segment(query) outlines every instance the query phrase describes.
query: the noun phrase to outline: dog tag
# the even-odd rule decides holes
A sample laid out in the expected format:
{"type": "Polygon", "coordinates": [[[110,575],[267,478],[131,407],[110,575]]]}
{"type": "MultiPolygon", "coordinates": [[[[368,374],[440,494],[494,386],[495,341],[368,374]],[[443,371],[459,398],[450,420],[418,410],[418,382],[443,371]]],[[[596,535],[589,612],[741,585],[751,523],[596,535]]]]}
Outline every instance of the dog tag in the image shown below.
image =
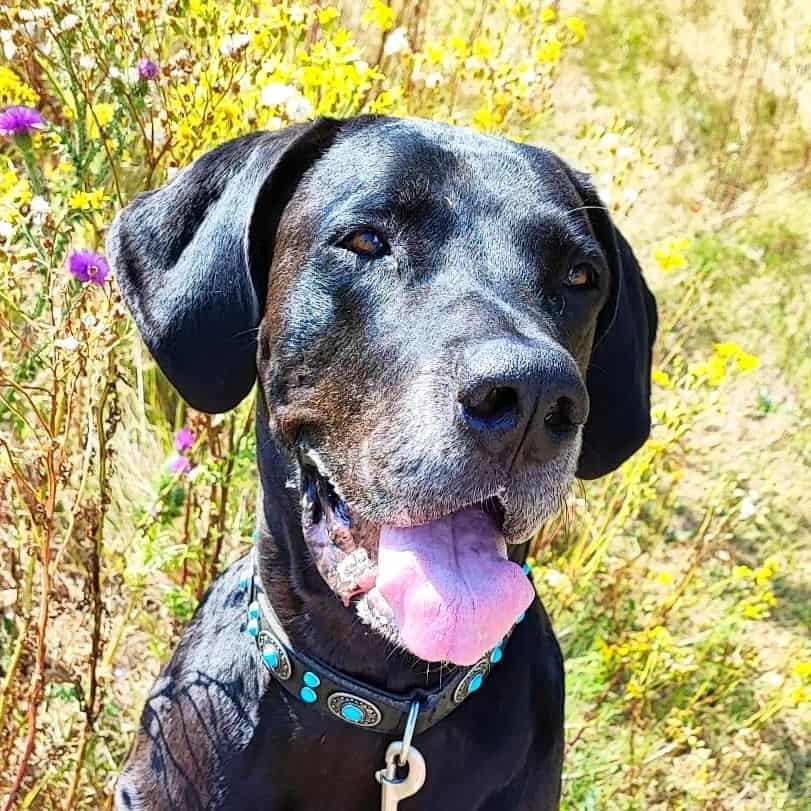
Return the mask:
{"type": "Polygon", "coordinates": [[[396,741],[389,745],[386,754],[386,768],[378,771],[375,776],[382,788],[381,799],[381,811],[397,811],[400,801],[417,793],[424,784],[426,775],[426,767],[424,759],[421,754],[413,745],[409,746],[406,757],[408,772],[407,776],[401,779],[397,778],[397,768],[404,745],[402,741],[396,741]]]}

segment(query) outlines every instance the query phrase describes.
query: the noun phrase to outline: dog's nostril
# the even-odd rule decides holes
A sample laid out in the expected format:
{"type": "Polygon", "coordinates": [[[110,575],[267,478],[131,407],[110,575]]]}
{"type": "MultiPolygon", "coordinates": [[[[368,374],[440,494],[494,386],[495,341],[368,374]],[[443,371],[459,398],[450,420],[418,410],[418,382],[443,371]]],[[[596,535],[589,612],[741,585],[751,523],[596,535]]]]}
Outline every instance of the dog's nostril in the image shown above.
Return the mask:
{"type": "Polygon", "coordinates": [[[544,416],[544,424],[548,430],[558,433],[568,432],[575,428],[576,424],[574,420],[574,402],[568,396],[563,396],[558,398],[544,416]]]}
{"type": "Polygon", "coordinates": [[[462,402],[464,414],[467,421],[476,427],[495,429],[511,426],[515,422],[518,411],[518,395],[514,389],[506,386],[497,386],[490,389],[479,398],[472,397],[466,398],[462,402]]]}

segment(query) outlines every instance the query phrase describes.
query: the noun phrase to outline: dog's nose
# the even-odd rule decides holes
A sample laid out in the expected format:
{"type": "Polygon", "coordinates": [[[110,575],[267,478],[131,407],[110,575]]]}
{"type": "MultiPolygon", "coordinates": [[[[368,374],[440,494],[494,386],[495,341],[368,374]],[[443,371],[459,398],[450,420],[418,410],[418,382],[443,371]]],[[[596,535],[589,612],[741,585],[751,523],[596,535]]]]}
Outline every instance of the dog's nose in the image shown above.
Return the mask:
{"type": "Polygon", "coordinates": [[[462,420],[466,428],[474,432],[492,454],[507,451],[514,454],[524,445],[529,456],[541,461],[548,459],[584,424],[588,414],[588,395],[581,376],[571,355],[551,342],[535,345],[511,339],[499,339],[478,343],[466,350],[462,358],[460,384],[457,397],[462,420]]]}

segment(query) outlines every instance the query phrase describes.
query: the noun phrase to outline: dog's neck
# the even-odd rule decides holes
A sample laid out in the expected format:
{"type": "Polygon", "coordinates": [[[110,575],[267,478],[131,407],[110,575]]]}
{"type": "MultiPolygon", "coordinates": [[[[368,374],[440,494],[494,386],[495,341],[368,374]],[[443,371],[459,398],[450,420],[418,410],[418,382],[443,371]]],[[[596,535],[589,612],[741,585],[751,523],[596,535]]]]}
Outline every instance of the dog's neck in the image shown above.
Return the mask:
{"type": "Polygon", "coordinates": [[[418,687],[433,689],[447,679],[452,670],[426,662],[401,649],[393,649],[392,644],[361,622],[352,606],[346,608],[321,577],[310,557],[302,532],[298,488],[290,485],[297,480],[293,455],[280,446],[270,432],[264,408],[258,404],[256,427],[258,464],[261,488],[258,509],[258,536],[257,545],[260,577],[271,603],[295,648],[354,678],[394,693],[403,693],[418,687]]]}

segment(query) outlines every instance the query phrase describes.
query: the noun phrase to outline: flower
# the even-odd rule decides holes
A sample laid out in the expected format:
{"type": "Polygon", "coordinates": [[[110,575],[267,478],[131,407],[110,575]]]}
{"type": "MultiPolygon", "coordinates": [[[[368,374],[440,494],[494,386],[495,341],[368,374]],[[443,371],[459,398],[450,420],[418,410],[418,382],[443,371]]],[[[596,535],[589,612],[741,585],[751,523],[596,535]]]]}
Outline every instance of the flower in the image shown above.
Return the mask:
{"type": "Polygon", "coordinates": [[[388,31],[394,27],[395,17],[395,13],[391,7],[379,0],[372,0],[371,4],[363,14],[361,20],[364,25],[374,24],[384,31],[388,31]]]}
{"type": "Polygon", "coordinates": [[[651,376],[652,381],[661,388],[669,389],[673,387],[673,383],[669,374],[662,370],[656,369],[652,371],[651,376]]]}
{"type": "Polygon", "coordinates": [[[175,447],[182,453],[188,450],[193,446],[195,439],[195,434],[186,426],[177,431],[174,436],[175,447]]]}
{"type": "Polygon", "coordinates": [[[174,474],[186,474],[190,472],[192,466],[190,461],[184,455],[178,455],[170,464],[170,471],[174,474]]]}
{"type": "Polygon", "coordinates": [[[313,114],[313,105],[305,96],[297,92],[288,98],[285,103],[285,111],[289,119],[294,120],[304,120],[313,114]]]}
{"type": "Polygon", "coordinates": [[[333,22],[340,16],[340,12],[336,7],[328,6],[317,11],[317,15],[320,25],[325,27],[329,25],[333,22]]]}
{"type": "Polygon", "coordinates": [[[251,38],[248,34],[242,33],[236,33],[224,36],[219,49],[221,54],[226,57],[235,58],[250,44],[251,38]]]}
{"type": "Polygon", "coordinates": [[[60,31],[64,33],[74,30],[80,24],[81,20],[77,15],[70,13],[63,18],[60,23],[59,26],[60,31]]]}
{"type": "Polygon", "coordinates": [[[688,262],[685,254],[690,247],[689,241],[682,239],[672,239],[662,243],[654,249],[654,256],[662,271],[665,272],[681,269],[687,266],[688,262]]]}
{"type": "Polygon", "coordinates": [[[9,137],[17,135],[27,135],[44,125],[45,121],[39,111],[26,106],[13,106],[5,109],[0,115],[0,134],[9,137]]]}
{"type": "Polygon", "coordinates": [[[149,81],[154,80],[157,78],[159,71],[158,65],[154,62],[145,58],[143,58],[138,60],[137,64],[138,76],[141,81],[149,81]]]}
{"type": "Polygon", "coordinates": [[[555,37],[553,37],[544,43],[538,51],[536,56],[538,61],[544,63],[555,63],[560,59],[562,50],[561,42],[555,37]]]}
{"type": "Polygon", "coordinates": [[[101,210],[105,201],[105,197],[103,189],[96,189],[90,192],[84,191],[79,191],[73,194],[69,200],[69,208],[76,210],[87,211],[91,210],[96,211],[101,210]]]}
{"type": "Polygon", "coordinates": [[[285,104],[288,99],[297,94],[296,88],[291,85],[277,82],[272,82],[261,89],[261,103],[265,106],[271,107],[285,104]]]}
{"type": "Polygon", "coordinates": [[[392,31],[386,38],[383,50],[383,55],[393,55],[409,49],[410,46],[405,27],[401,26],[392,31]]]}
{"type": "Polygon", "coordinates": [[[564,24],[575,37],[577,41],[582,41],[585,37],[586,33],[585,24],[581,18],[575,16],[567,18],[564,22],[564,24]]]}
{"type": "Polygon", "coordinates": [[[106,259],[102,255],[89,251],[78,251],[71,254],[68,261],[68,268],[71,274],[79,281],[85,283],[104,284],[110,272],[106,259]]]}

